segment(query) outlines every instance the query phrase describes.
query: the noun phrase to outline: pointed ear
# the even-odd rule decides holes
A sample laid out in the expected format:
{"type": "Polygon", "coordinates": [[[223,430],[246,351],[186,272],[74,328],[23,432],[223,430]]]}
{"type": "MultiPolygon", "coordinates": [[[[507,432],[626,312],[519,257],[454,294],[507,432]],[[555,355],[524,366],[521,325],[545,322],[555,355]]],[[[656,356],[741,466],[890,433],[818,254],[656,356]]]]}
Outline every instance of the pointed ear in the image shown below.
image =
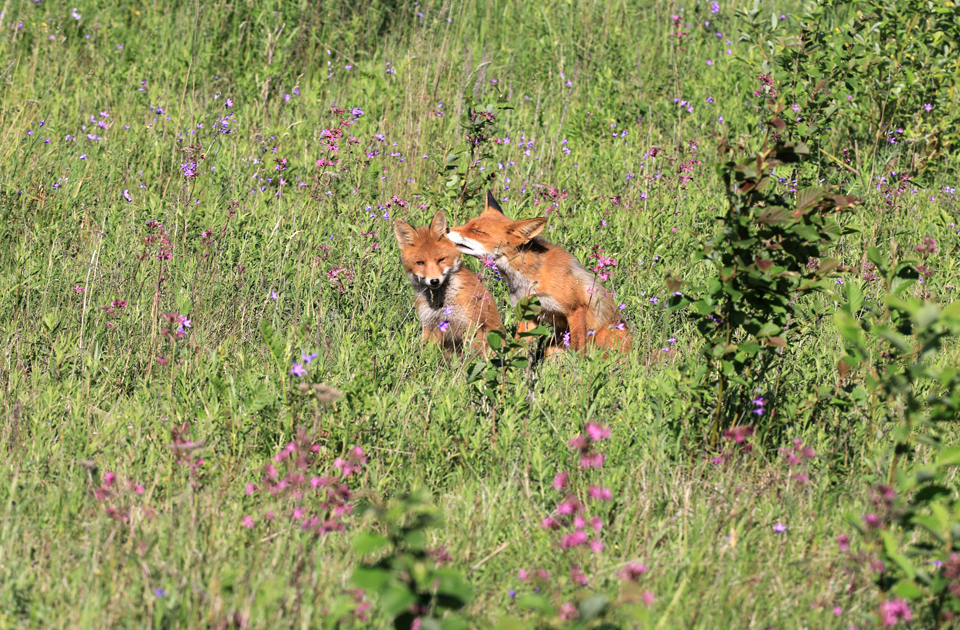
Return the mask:
{"type": "Polygon", "coordinates": [[[441,210],[436,213],[433,218],[430,225],[430,231],[433,236],[438,239],[442,238],[448,232],[447,220],[443,211],[441,210]]]}
{"type": "Polygon", "coordinates": [[[495,212],[503,215],[503,212],[492,192],[493,191],[488,190],[486,196],[486,201],[484,211],[485,213],[490,212],[495,212]]]}
{"type": "Polygon", "coordinates": [[[524,242],[531,240],[542,232],[547,222],[546,218],[537,218],[528,220],[514,222],[507,231],[512,234],[518,236],[524,242]]]}
{"type": "Polygon", "coordinates": [[[410,225],[402,220],[397,219],[394,224],[394,232],[399,245],[403,247],[412,245],[415,241],[418,235],[416,230],[410,225]]]}

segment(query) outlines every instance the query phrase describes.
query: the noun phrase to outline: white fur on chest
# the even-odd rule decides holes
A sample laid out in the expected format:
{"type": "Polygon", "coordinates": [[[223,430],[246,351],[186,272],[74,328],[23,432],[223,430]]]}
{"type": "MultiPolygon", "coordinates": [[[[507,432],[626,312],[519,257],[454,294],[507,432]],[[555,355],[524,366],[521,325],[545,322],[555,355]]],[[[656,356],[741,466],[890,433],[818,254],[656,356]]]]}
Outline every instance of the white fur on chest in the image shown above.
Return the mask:
{"type": "Polygon", "coordinates": [[[456,302],[456,298],[462,289],[462,283],[458,275],[454,274],[448,279],[443,303],[437,308],[432,307],[428,295],[428,290],[424,289],[417,292],[417,313],[421,324],[426,330],[438,329],[443,322],[449,323],[449,328],[443,333],[445,337],[461,337],[466,333],[469,323],[469,317],[456,302]]]}

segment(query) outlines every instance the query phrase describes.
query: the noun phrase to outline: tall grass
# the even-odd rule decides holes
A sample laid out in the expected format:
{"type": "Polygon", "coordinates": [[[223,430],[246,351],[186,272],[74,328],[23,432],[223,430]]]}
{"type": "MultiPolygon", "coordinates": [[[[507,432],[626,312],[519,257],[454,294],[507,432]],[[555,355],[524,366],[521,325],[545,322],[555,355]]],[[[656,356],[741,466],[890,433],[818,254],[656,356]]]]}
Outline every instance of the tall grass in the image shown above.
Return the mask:
{"type": "MultiPolygon", "coordinates": [[[[876,609],[866,570],[838,552],[835,538],[849,532],[843,515],[863,510],[869,480],[882,463],[882,437],[867,434],[863,423],[826,407],[804,423],[782,414],[785,432],[814,446],[808,484],[795,482],[785,458],[773,448],[716,465],[693,428],[681,387],[700,346],[692,325],[664,310],[669,275],[696,287],[707,271],[690,260],[698,240],[713,233],[724,195],[714,171],[716,137],[725,136],[750,151],[763,142],[755,92],[764,51],[742,40],[732,6],[630,2],[282,2],[5,4],[0,22],[2,112],[0,116],[0,383],[5,421],[0,432],[0,627],[314,627],[323,623],[325,606],[342,592],[353,598],[348,578],[357,561],[347,533],[311,534],[283,515],[264,521],[271,500],[245,492],[300,427],[311,433],[326,466],[360,444],[371,458],[357,487],[376,500],[426,486],[447,518],[430,543],[444,546],[477,591],[466,615],[476,627],[490,627],[506,615],[522,616],[510,596],[519,568],[542,567],[553,576],[543,589],[570,590],[569,555],[539,523],[557,504],[552,478],[575,464],[566,443],[592,419],[612,428],[602,479],[614,497],[603,509],[605,552],[578,557],[594,590],[617,594],[616,572],[634,560],[650,566],[643,586],[655,595],[645,627],[860,627],[876,609]],[[447,205],[442,164],[464,144],[465,94],[484,104],[503,94],[514,107],[498,119],[497,141],[470,177],[498,174],[491,184],[511,217],[549,216],[546,235],[590,267],[598,251],[618,261],[610,282],[634,332],[634,349],[627,357],[569,356],[537,366],[530,413],[494,420],[467,376],[472,360],[424,347],[391,229],[395,217],[421,225],[440,208],[456,223],[476,210],[447,205]],[[331,405],[302,383],[332,385],[345,395],[331,405]],[[312,352],[306,378],[290,375],[291,363],[312,352]],[[677,45],[675,13],[687,33],[677,45]],[[102,499],[107,470],[116,476],[102,499]]],[[[863,145],[849,144],[850,170],[820,158],[818,177],[864,197],[836,254],[862,270],[867,245],[907,251],[931,235],[940,245],[935,275],[922,287],[932,301],[957,299],[957,204],[949,181],[887,197],[893,175],[871,178],[863,145]]],[[[780,377],[797,388],[834,387],[842,342],[827,319],[780,377]]],[[[486,281],[511,325],[505,287],[487,270],[486,281]]],[[[389,626],[374,602],[366,617],[375,628],[389,626]]],[[[880,291],[858,272],[849,281],[880,291]]],[[[960,359],[953,341],[944,360],[960,359]]]]}

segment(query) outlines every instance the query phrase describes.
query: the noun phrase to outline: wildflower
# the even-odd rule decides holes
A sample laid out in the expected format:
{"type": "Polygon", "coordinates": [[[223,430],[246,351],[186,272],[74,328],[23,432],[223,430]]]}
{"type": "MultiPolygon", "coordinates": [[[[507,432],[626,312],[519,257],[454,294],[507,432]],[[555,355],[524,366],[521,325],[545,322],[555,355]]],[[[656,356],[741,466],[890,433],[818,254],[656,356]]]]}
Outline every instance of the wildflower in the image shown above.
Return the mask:
{"type": "Polygon", "coordinates": [[[289,373],[296,377],[301,377],[306,376],[307,372],[303,365],[303,364],[294,362],[289,372],[289,373]]]}
{"type": "Polygon", "coordinates": [[[927,103],[928,104],[924,104],[924,109],[927,111],[932,111],[933,107],[931,104],[927,103]]]}
{"type": "Polygon", "coordinates": [[[278,294],[275,292],[271,291],[270,295],[269,296],[270,299],[276,301],[278,298],[278,294]]]}
{"type": "Polygon", "coordinates": [[[655,600],[655,595],[650,591],[648,590],[643,592],[641,596],[644,604],[647,606],[649,606],[653,604],[655,600]]]}
{"type": "Polygon", "coordinates": [[[302,354],[302,360],[303,360],[305,364],[309,365],[313,359],[317,358],[319,354],[315,353],[311,353],[313,354],[302,354]]]}
{"type": "Polygon", "coordinates": [[[849,552],[849,538],[846,534],[842,534],[837,537],[838,546],[841,552],[849,552]]]}
{"type": "Polygon", "coordinates": [[[446,332],[449,328],[449,321],[445,320],[439,323],[437,327],[441,332],[446,332]]]}
{"type": "Polygon", "coordinates": [[[586,432],[592,441],[601,441],[605,439],[609,439],[611,435],[611,431],[609,427],[602,426],[596,423],[591,422],[586,425],[586,432]]]}
{"type": "Polygon", "coordinates": [[[639,577],[646,573],[649,569],[646,565],[639,563],[628,563],[622,570],[617,573],[618,577],[625,580],[634,582],[638,581],[639,577]]]}
{"type": "Polygon", "coordinates": [[[912,619],[913,614],[906,600],[900,599],[894,599],[881,603],[881,614],[883,623],[885,627],[892,627],[902,621],[909,623],[912,619]]]}
{"type": "Polygon", "coordinates": [[[73,289],[74,289],[75,293],[82,293],[86,291],[86,289],[80,285],[78,284],[79,285],[75,285],[73,289]]]}
{"type": "Polygon", "coordinates": [[[879,528],[881,524],[881,520],[876,514],[871,512],[872,513],[868,513],[862,517],[862,522],[869,528],[879,528]]]}
{"type": "Polygon", "coordinates": [[[612,493],[610,488],[595,485],[590,487],[588,493],[591,499],[597,500],[608,501],[612,500],[612,493]]]}
{"type": "Polygon", "coordinates": [[[774,532],[778,533],[782,533],[786,531],[787,530],[787,526],[778,521],[772,528],[774,532]]]}
{"type": "Polygon", "coordinates": [[[241,518],[241,524],[243,528],[252,529],[254,526],[254,520],[252,516],[248,515],[241,518]]]}
{"type": "Polygon", "coordinates": [[[562,472],[555,476],[551,487],[555,490],[561,490],[565,487],[567,483],[570,475],[566,472],[562,472]]]}
{"type": "Polygon", "coordinates": [[[154,589],[154,595],[159,598],[167,597],[168,593],[165,589],[161,588],[157,587],[159,588],[154,589]]]}
{"type": "Polygon", "coordinates": [[[720,6],[717,2],[713,2],[712,4],[711,2],[710,9],[712,14],[718,14],[720,10],[720,6]]]}

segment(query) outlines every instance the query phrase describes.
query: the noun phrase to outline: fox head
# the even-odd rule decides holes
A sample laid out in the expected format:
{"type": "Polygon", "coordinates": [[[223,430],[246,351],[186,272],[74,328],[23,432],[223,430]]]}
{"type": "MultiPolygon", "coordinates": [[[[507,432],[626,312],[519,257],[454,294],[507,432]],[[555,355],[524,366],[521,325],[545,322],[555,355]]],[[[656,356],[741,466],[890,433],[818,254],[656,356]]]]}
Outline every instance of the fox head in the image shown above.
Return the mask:
{"type": "Polygon", "coordinates": [[[460,226],[450,228],[446,235],[462,253],[479,258],[506,256],[510,257],[520,246],[530,241],[541,233],[546,224],[546,218],[538,218],[520,221],[515,221],[505,216],[492,193],[488,190],[484,210],[479,216],[460,226]]]}
{"type": "Polygon", "coordinates": [[[439,210],[434,216],[429,226],[415,228],[400,219],[394,222],[395,235],[401,250],[402,263],[413,283],[432,288],[438,288],[454,273],[460,269],[459,250],[446,236],[447,228],[446,216],[439,210]]]}

